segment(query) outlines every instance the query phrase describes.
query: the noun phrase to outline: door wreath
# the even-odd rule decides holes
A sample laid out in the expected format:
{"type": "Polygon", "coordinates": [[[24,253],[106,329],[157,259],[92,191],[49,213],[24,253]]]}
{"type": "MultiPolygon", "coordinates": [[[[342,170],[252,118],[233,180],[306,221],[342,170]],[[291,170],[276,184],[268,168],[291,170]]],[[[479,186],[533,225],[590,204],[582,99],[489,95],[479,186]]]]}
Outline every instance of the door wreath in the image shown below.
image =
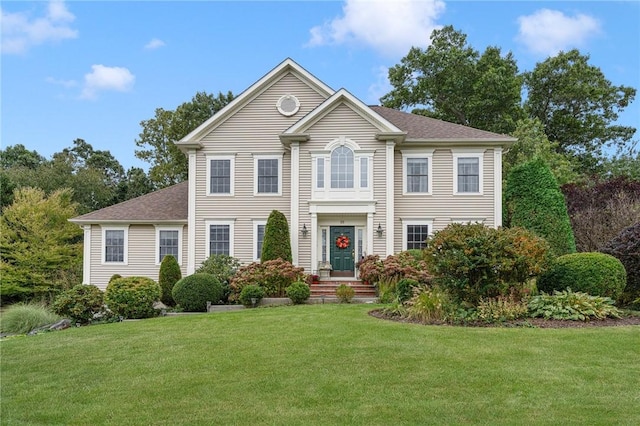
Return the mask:
{"type": "Polygon", "coordinates": [[[336,246],[341,249],[346,249],[348,246],[349,248],[350,241],[348,237],[343,235],[336,238],[336,246]]]}

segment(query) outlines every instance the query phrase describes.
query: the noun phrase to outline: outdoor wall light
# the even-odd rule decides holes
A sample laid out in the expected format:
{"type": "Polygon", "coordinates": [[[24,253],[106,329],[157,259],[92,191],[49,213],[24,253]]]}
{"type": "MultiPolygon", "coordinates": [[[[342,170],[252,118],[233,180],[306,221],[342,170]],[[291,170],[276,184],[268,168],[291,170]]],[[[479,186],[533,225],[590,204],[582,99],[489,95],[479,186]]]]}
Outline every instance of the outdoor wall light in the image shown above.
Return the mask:
{"type": "Polygon", "coordinates": [[[303,224],[303,226],[301,232],[303,237],[306,237],[308,234],[308,229],[306,228],[306,224],[303,224]]]}
{"type": "Polygon", "coordinates": [[[376,231],[378,236],[381,237],[382,237],[383,233],[383,230],[380,223],[379,224],[379,225],[376,231]]]}

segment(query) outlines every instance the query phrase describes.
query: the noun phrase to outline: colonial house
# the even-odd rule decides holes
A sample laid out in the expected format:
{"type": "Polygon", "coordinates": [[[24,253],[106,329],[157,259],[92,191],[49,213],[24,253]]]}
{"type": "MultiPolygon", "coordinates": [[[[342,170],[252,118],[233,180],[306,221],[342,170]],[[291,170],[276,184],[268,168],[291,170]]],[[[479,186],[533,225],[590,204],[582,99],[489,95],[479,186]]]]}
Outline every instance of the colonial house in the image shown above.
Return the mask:
{"type": "Polygon", "coordinates": [[[503,150],[514,142],[514,138],[378,106],[368,106],[344,89],[334,90],[289,58],[262,77],[228,105],[176,143],[188,158],[189,181],[71,219],[84,229],[84,281],[104,289],[113,274],[157,277],[163,255],[175,255],[184,275],[193,273],[210,254],[224,253],[235,257],[245,264],[259,259],[266,221],[272,210],[280,210],[288,219],[294,263],[309,272],[322,271],[332,277],[354,277],[356,261],[367,254],[390,255],[403,250],[422,247],[427,236],[453,222],[480,222],[493,227],[501,226],[502,200],[501,170],[503,150]]]}

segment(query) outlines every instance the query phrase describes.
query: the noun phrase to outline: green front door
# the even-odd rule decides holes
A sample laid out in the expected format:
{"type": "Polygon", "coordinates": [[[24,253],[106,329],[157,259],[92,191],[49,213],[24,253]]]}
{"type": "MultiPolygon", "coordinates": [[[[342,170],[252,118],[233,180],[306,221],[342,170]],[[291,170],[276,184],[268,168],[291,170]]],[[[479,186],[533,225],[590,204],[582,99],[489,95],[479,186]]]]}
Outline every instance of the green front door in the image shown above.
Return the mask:
{"type": "Polygon", "coordinates": [[[353,276],[355,267],[354,261],[355,251],[354,236],[355,234],[354,227],[343,226],[330,227],[330,256],[333,276],[353,276]]]}

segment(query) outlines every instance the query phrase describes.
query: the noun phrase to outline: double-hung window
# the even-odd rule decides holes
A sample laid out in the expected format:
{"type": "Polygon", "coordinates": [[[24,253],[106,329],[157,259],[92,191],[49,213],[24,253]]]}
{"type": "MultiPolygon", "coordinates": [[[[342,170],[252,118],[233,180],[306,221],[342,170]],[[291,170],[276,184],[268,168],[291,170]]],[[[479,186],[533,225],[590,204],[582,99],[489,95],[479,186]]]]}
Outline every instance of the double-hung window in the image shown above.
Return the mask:
{"type": "Polygon", "coordinates": [[[224,155],[207,156],[208,167],[207,168],[208,194],[211,195],[233,195],[234,189],[234,169],[235,167],[234,156],[224,155]]]}
{"type": "Polygon", "coordinates": [[[254,156],[254,180],[255,184],[254,191],[255,195],[281,195],[282,188],[282,155],[261,155],[259,156],[254,156]]]}
{"type": "Polygon", "coordinates": [[[157,264],[160,264],[165,256],[172,255],[180,265],[182,263],[181,256],[182,252],[181,248],[182,236],[182,227],[157,226],[156,229],[156,260],[157,264]]]}
{"type": "Polygon", "coordinates": [[[431,194],[432,182],[432,170],[431,161],[432,163],[433,150],[426,151],[402,151],[403,163],[403,194],[431,194]]]}
{"type": "Polygon", "coordinates": [[[454,194],[482,194],[483,190],[483,150],[470,150],[466,151],[454,151],[453,156],[454,162],[453,166],[454,172],[454,194]]]}
{"type": "Polygon", "coordinates": [[[403,250],[418,249],[422,249],[426,247],[426,241],[432,230],[433,222],[432,220],[417,219],[413,220],[403,220],[403,250]]]}
{"type": "Polygon", "coordinates": [[[224,254],[233,257],[233,248],[234,224],[232,220],[228,221],[207,221],[206,224],[207,235],[206,242],[207,246],[206,251],[210,257],[211,255],[224,254]]]}
{"type": "Polygon", "coordinates": [[[128,260],[127,258],[127,254],[128,227],[106,227],[102,229],[103,244],[102,257],[102,263],[111,263],[126,264],[128,260]]]}

